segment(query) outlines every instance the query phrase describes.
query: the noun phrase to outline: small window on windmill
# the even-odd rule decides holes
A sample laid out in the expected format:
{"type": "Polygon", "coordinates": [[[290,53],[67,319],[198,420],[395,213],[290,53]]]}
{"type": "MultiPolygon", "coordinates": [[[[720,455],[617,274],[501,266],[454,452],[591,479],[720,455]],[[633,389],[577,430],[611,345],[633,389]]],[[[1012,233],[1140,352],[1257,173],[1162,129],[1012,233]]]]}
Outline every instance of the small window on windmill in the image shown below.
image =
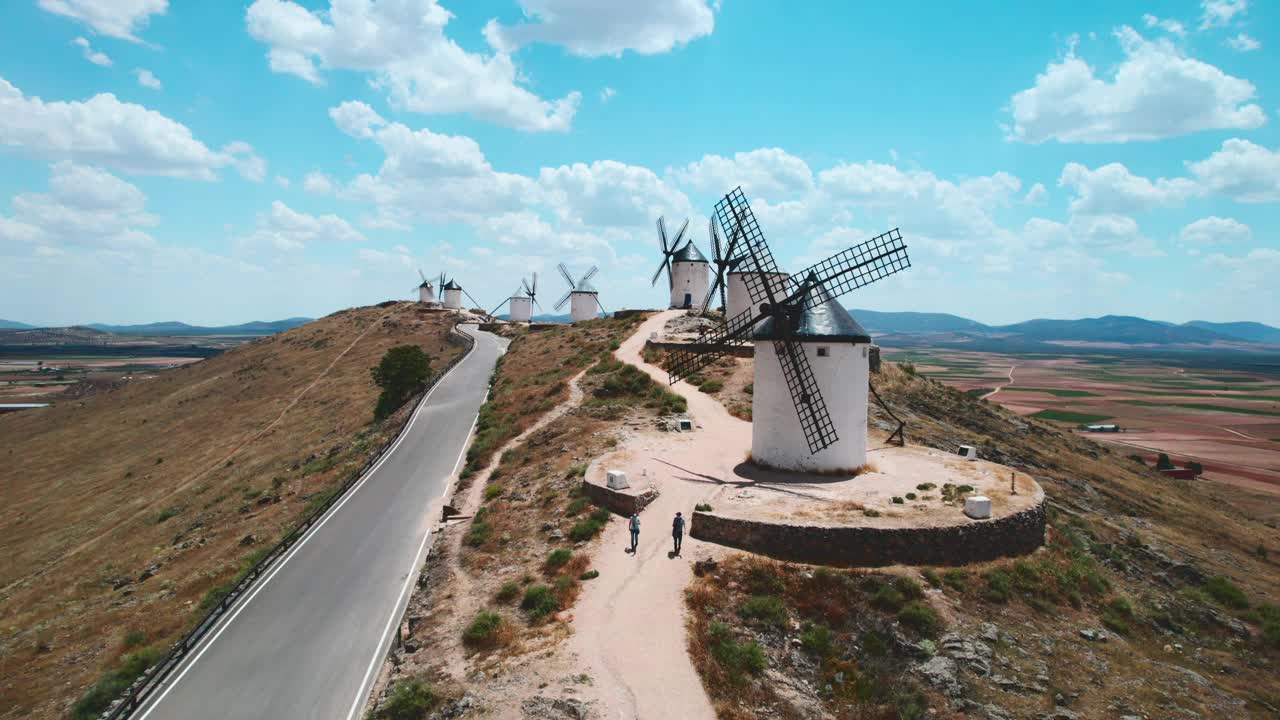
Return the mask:
{"type": "Polygon", "coordinates": [[[818,347],[816,352],[818,357],[829,357],[829,348],[824,346],[818,347]]]}

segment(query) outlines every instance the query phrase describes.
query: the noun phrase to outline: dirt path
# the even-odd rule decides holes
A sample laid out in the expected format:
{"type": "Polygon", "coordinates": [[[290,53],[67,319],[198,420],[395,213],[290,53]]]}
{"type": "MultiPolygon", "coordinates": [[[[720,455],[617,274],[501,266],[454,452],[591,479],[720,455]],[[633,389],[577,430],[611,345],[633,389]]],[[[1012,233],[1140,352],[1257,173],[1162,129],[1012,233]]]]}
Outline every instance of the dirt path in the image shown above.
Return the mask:
{"type": "Polygon", "coordinates": [[[994,396],[1004,388],[1013,384],[1014,380],[1013,375],[1016,365],[1011,365],[1008,372],[1008,383],[998,386],[988,393],[984,395],[981,399],[988,399],[994,396]]]}
{"type": "MultiPolygon", "coordinates": [[[[733,467],[742,462],[750,446],[750,424],[729,415],[718,401],[683,382],[670,388],[686,398],[697,429],[691,433],[642,432],[629,439],[619,451],[603,459],[609,468],[625,469],[632,485],[655,484],[661,495],[641,515],[642,532],[635,557],[623,550],[630,545],[626,522],[612,522],[605,532],[594,561],[601,577],[589,583],[576,608],[571,648],[593,681],[593,690],[603,718],[625,720],[715,719],[715,713],[686,651],[686,617],[683,592],[691,579],[693,559],[712,556],[722,550],[685,536],[681,557],[672,557],[671,521],[678,510],[688,519],[697,503],[714,502],[720,493],[737,491],[720,480],[733,477],[733,467]]],[[[641,360],[642,349],[651,332],[661,332],[667,320],[683,311],[666,311],[649,318],[614,354],[618,359],[638,367],[665,386],[668,373],[641,360]]],[[[603,472],[598,463],[587,472],[603,472]]]]}
{"type": "MultiPolygon", "coordinates": [[[[481,504],[482,494],[498,458],[502,457],[503,453],[520,445],[530,436],[544,428],[581,404],[584,395],[579,384],[585,370],[570,378],[568,383],[569,398],[547,412],[526,430],[506,443],[493,454],[494,461],[473,476],[468,487],[459,495],[454,496],[450,504],[466,515],[472,515],[481,504]]],[[[461,544],[466,534],[462,531],[443,534],[449,565],[449,578],[441,581],[451,587],[455,600],[452,612],[456,618],[470,618],[487,605],[488,594],[473,591],[475,584],[469,573],[460,567],[461,544]]],[[[446,656],[446,667],[456,677],[462,678],[468,674],[465,649],[460,641],[450,639],[439,648],[446,656]]],[[[372,694],[376,697],[382,688],[376,686],[372,694]]],[[[436,512],[440,508],[432,507],[431,512],[436,512]]],[[[452,637],[461,637],[456,632],[452,637]]]]}

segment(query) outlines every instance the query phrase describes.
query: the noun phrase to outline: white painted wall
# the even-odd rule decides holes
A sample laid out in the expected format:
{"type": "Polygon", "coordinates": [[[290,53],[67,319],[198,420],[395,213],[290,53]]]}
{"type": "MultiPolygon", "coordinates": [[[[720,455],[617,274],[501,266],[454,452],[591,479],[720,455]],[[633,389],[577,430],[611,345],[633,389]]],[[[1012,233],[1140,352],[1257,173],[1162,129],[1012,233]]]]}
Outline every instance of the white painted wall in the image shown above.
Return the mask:
{"type": "Polygon", "coordinates": [[[419,302],[426,303],[434,302],[435,299],[433,290],[431,286],[419,286],[419,302]]]}
{"type": "MultiPolygon", "coordinates": [[[[744,311],[751,305],[749,293],[745,283],[745,275],[741,273],[730,272],[727,277],[726,318],[732,318],[744,311]]],[[[770,283],[774,290],[781,298],[788,291],[787,284],[789,276],[784,273],[770,274],[770,283]]]]}
{"type": "Polygon", "coordinates": [[[868,387],[868,344],[805,341],[800,343],[809,361],[833,422],[838,442],[812,456],[805,438],[772,341],[755,341],[755,351],[752,414],[752,458],[769,466],[797,471],[845,470],[866,464],[868,387]],[[819,357],[817,353],[820,347],[828,348],[828,357],[819,357]]]}
{"type": "Polygon", "coordinates": [[[532,302],[529,297],[512,297],[509,301],[509,320],[513,322],[530,322],[532,302]]]}
{"type": "Polygon", "coordinates": [[[596,318],[598,311],[596,295],[592,293],[583,293],[573,292],[571,296],[570,304],[571,308],[571,322],[578,322],[596,318]]]}
{"type": "Polygon", "coordinates": [[[446,289],[443,293],[444,307],[447,309],[456,309],[461,308],[462,302],[462,291],[459,289],[446,289]]]}
{"type": "Polygon", "coordinates": [[[672,282],[669,308],[680,308],[685,307],[685,295],[689,293],[691,305],[698,308],[706,296],[709,286],[709,264],[705,263],[683,262],[675,262],[672,267],[672,282]]]}

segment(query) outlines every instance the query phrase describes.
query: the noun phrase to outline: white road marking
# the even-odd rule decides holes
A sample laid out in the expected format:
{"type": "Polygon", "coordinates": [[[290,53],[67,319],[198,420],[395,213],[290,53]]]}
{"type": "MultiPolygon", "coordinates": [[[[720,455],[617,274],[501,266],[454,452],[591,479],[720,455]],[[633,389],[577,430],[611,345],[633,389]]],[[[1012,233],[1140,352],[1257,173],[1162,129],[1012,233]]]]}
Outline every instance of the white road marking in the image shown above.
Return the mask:
{"type": "Polygon", "coordinates": [[[333,517],[360,489],[377,471],[386,460],[392,456],[399,445],[407,436],[426,406],[429,399],[434,392],[454,370],[465,362],[465,357],[446,373],[428,392],[415,411],[407,426],[392,446],[356,484],[339,503],[332,507],[326,515],[305,534],[275,566],[271,571],[234,610],[231,615],[221,620],[215,634],[202,644],[203,646],[178,675],[165,688],[137,720],[145,720],[193,667],[256,596],[329,519],[333,517]]]}

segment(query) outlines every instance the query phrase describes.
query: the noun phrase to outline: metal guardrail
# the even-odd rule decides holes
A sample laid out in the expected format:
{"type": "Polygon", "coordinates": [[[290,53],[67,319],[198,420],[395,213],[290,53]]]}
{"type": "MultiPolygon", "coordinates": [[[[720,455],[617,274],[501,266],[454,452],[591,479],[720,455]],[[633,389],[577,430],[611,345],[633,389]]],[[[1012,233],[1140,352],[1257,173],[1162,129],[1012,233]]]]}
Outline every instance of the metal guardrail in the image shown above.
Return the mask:
{"type": "MultiPolygon", "coordinates": [[[[360,469],[347,479],[338,491],[300,523],[249,570],[215,606],[185,635],[179,639],[165,656],[143,674],[109,710],[102,715],[102,720],[124,720],[142,705],[182,663],[187,656],[241,598],[251,589],[258,579],[342,499],[351,489],[387,452],[401,437],[411,423],[407,421],[360,469]]],[[[450,341],[458,341],[466,346],[466,350],[452,360],[434,376],[416,401],[409,417],[411,418],[432,388],[459,363],[470,355],[475,346],[475,338],[458,331],[456,324],[451,330],[450,341]]]]}

